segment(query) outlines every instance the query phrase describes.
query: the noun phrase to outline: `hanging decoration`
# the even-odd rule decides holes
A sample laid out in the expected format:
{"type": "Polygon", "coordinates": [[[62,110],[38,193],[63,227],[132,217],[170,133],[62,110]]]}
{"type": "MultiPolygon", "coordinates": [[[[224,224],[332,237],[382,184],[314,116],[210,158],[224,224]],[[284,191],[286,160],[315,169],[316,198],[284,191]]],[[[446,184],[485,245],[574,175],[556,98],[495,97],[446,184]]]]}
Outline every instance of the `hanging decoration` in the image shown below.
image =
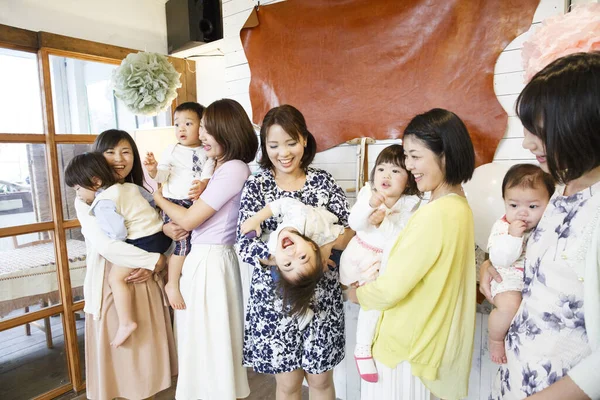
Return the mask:
{"type": "Polygon", "coordinates": [[[116,97],[122,101],[130,111],[138,115],[153,116],[166,109],[177,96],[176,90],[181,87],[180,75],[169,61],[166,56],[156,53],[140,52],[129,54],[122,62],[120,66],[113,71],[112,80],[112,86],[116,97]]]}
{"type": "Polygon", "coordinates": [[[548,18],[544,20],[541,27],[523,44],[522,57],[522,64],[525,70],[525,82],[529,82],[534,75],[556,59],[577,52],[588,52],[600,50],[600,3],[589,3],[574,7],[571,12],[558,16],[548,18]]]}

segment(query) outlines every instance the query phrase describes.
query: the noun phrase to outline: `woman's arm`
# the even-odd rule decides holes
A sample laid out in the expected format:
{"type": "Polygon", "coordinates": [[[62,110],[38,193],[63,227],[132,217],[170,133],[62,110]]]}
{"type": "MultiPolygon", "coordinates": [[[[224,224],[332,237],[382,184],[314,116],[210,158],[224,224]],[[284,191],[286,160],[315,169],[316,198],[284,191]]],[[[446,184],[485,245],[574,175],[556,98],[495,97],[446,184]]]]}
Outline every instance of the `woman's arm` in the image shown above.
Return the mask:
{"type": "MultiPolygon", "coordinates": [[[[600,399],[599,383],[595,383],[596,389],[595,394],[588,395],[567,375],[561,379],[540,392],[539,392],[534,395],[526,398],[533,400],[561,400],[565,399],[574,400],[581,400],[600,399]]],[[[599,370],[597,368],[594,370],[590,370],[586,373],[590,376],[590,380],[598,381],[597,375],[599,370]]]]}
{"type": "Polygon", "coordinates": [[[406,297],[436,263],[442,250],[444,230],[440,226],[440,217],[428,210],[416,216],[402,233],[402,238],[391,251],[388,258],[385,272],[374,281],[366,284],[357,289],[357,297],[362,307],[367,310],[372,309],[383,311],[393,307],[406,297]]]}
{"type": "Polygon", "coordinates": [[[81,224],[83,233],[86,239],[96,250],[100,255],[113,264],[124,267],[133,269],[142,268],[153,271],[160,258],[160,253],[149,253],[130,244],[120,241],[111,239],[104,234],[96,222],[96,218],[89,214],[90,207],[80,200],[76,198],[75,206],[77,217],[81,224]]]}
{"type": "Polygon", "coordinates": [[[216,170],[206,189],[197,201],[188,209],[172,203],[164,198],[160,190],[155,191],[155,200],[158,206],[177,224],[184,229],[189,230],[195,229],[211,217],[234,197],[240,193],[249,174],[249,169],[247,165],[241,161],[237,160],[232,160],[224,164],[216,170]]]}
{"type": "Polygon", "coordinates": [[[214,209],[204,202],[201,198],[195,201],[191,207],[186,209],[186,208],[170,202],[162,196],[162,192],[160,189],[155,191],[154,198],[157,205],[159,207],[178,225],[189,232],[199,226],[215,214],[217,210],[214,209]]]}
{"type": "MultiPolygon", "coordinates": [[[[242,192],[239,215],[237,235],[238,235],[237,241],[240,255],[243,261],[249,264],[256,265],[257,261],[267,266],[270,254],[266,243],[261,240],[258,236],[251,239],[242,234],[240,228],[242,223],[265,207],[265,199],[258,181],[259,177],[255,176],[249,178],[246,182],[242,192]]],[[[263,223],[262,230],[265,228],[263,223]]]]}

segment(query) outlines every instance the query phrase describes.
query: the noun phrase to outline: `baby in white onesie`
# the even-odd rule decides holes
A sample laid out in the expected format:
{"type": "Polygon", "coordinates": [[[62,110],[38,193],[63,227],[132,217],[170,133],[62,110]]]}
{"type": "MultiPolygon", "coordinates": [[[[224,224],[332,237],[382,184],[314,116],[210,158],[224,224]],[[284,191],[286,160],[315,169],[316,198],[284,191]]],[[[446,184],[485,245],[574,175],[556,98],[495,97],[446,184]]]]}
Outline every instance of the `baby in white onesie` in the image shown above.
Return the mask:
{"type": "Polygon", "coordinates": [[[491,281],[491,291],[495,308],[490,315],[488,322],[489,336],[489,347],[492,361],[501,364],[506,362],[504,340],[512,320],[518,309],[522,299],[521,292],[523,288],[525,246],[533,231],[541,219],[547,204],[555,189],[555,185],[551,176],[545,173],[537,166],[530,164],[518,164],[511,167],[505,175],[502,186],[502,193],[505,204],[505,215],[494,224],[488,242],[488,252],[490,256],[490,260],[502,278],[502,282],[491,281]]]}

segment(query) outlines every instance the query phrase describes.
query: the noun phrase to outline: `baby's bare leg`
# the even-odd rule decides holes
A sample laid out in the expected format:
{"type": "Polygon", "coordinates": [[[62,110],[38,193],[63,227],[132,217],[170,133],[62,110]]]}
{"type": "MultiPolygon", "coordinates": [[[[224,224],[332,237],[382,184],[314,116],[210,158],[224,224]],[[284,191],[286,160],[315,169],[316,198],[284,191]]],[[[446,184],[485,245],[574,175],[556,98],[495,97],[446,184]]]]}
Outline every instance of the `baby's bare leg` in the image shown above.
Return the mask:
{"type": "Polygon", "coordinates": [[[184,300],[180,291],[179,285],[181,273],[185,259],[185,256],[172,255],[169,259],[168,266],[168,281],[165,286],[165,290],[171,306],[175,309],[181,310],[186,308],[184,300]]]}
{"type": "Polygon", "coordinates": [[[112,292],[119,321],[119,328],[111,344],[112,346],[117,347],[121,345],[133,332],[137,328],[137,324],[134,320],[133,315],[131,292],[125,280],[132,270],[128,268],[114,266],[111,269],[108,278],[112,292]]]}
{"type": "Polygon", "coordinates": [[[496,295],[493,300],[496,307],[491,313],[488,320],[489,342],[489,347],[492,361],[499,364],[506,363],[506,357],[504,344],[504,340],[513,319],[519,307],[522,300],[521,292],[515,291],[508,291],[496,295]]]}

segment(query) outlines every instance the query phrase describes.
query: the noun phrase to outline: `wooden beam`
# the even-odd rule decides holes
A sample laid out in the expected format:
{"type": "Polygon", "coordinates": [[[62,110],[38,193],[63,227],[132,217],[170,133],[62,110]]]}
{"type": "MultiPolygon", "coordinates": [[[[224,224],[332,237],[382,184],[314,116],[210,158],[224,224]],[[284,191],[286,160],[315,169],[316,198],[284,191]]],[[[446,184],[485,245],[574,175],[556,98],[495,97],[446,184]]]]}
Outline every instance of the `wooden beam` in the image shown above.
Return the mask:
{"type": "Polygon", "coordinates": [[[6,330],[10,329],[29,323],[49,317],[63,313],[62,312],[63,308],[62,304],[58,304],[48,307],[42,308],[36,311],[24,314],[8,319],[0,321],[0,332],[6,330]]]}
{"type": "Polygon", "coordinates": [[[50,400],[62,395],[72,390],[73,390],[73,386],[70,382],[66,384],[61,386],[43,394],[39,396],[33,398],[33,400],[50,400]]]}
{"type": "Polygon", "coordinates": [[[38,37],[36,32],[10,26],[0,24],[0,46],[20,50],[34,52],[39,48],[38,43],[38,37]]]}
{"type": "Polygon", "coordinates": [[[98,135],[92,134],[56,134],[54,140],[56,144],[92,144],[95,140],[98,135]]]}
{"type": "Polygon", "coordinates": [[[68,255],[65,230],[63,224],[63,212],[60,185],[59,170],[52,97],[49,55],[48,50],[41,48],[38,53],[39,74],[41,78],[41,85],[42,105],[44,116],[44,122],[46,134],[46,158],[49,181],[51,206],[54,219],[54,244],[59,286],[59,292],[63,308],[63,323],[69,374],[71,382],[76,386],[82,383],[75,319],[73,311],[73,300],[70,276],[68,255]]]}
{"type": "Polygon", "coordinates": [[[0,133],[0,143],[45,143],[46,139],[44,134],[29,134],[7,133],[0,133]]]}
{"type": "Polygon", "coordinates": [[[79,221],[76,219],[72,219],[74,220],[67,220],[63,222],[63,227],[66,229],[70,229],[77,228],[81,226],[79,221]]]}
{"type": "Polygon", "coordinates": [[[130,53],[139,51],[136,50],[97,42],[40,31],[38,37],[39,48],[43,48],[66,51],[84,56],[97,56],[117,60],[122,60],[130,53]]]}
{"type": "Polygon", "coordinates": [[[8,227],[4,228],[0,228],[0,238],[16,236],[30,233],[34,233],[46,231],[50,231],[54,229],[54,224],[51,220],[50,222],[44,222],[24,225],[8,227]]]}

